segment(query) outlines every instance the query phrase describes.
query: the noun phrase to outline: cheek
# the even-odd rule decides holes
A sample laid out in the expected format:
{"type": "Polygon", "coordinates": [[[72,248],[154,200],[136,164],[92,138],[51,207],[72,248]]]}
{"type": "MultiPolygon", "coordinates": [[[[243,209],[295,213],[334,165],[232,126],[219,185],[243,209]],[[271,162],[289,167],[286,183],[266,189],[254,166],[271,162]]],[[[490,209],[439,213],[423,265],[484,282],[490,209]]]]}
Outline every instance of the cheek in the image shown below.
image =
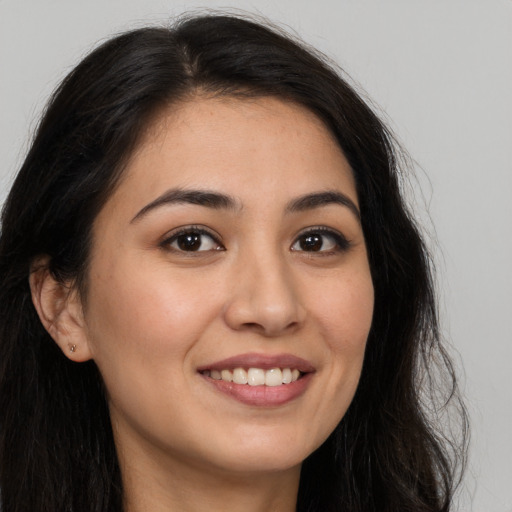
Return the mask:
{"type": "MultiPolygon", "coordinates": [[[[374,292],[370,273],[365,271],[361,273],[351,273],[338,280],[331,280],[322,286],[322,291],[315,303],[315,314],[322,338],[325,342],[325,355],[330,361],[327,369],[332,387],[332,401],[339,404],[339,410],[342,416],[351,402],[360,378],[367,340],[373,318],[374,292]]],[[[336,417],[333,424],[337,424],[341,417],[336,417]]]]}
{"type": "Polygon", "coordinates": [[[205,316],[198,314],[197,291],[178,279],[167,279],[164,273],[140,266],[131,266],[138,272],[124,273],[120,264],[115,271],[98,276],[94,280],[95,285],[90,291],[90,300],[87,312],[88,337],[93,346],[93,353],[99,365],[108,359],[114,361],[121,356],[126,362],[141,363],[150,361],[154,363],[159,361],[159,355],[177,355],[187,350],[187,345],[197,337],[205,316]]]}
{"type": "Polygon", "coordinates": [[[318,406],[314,417],[322,418],[322,422],[312,424],[311,429],[317,429],[316,437],[323,440],[335,429],[347,411],[353,399],[360,379],[368,334],[370,329],[373,315],[374,293],[373,286],[369,271],[358,272],[353,267],[348,271],[326,279],[311,289],[311,309],[314,325],[320,336],[324,365],[321,369],[322,384],[317,401],[318,406]]]}
{"type": "Polygon", "coordinates": [[[188,354],[206,328],[215,308],[214,304],[216,297],[203,294],[201,302],[197,300],[198,292],[194,284],[180,280],[178,276],[166,277],[164,269],[140,265],[132,266],[138,270],[130,274],[123,272],[123,266],[119,261],[114,271],[95,276],[91,289],[87,315],[88,337],[92,345],[93,359],[97,364],[106,386],[112,407],[120,414],[129,416],[131,423],[138,424],[141,429],[145,428],[143,419],[150,417],[163,408],[162,396],[173,397],[182,395],[184,386],[190,376],[187,370],[188,354]]]}
{"type": "Polygon", "coordinates": [[[222,290],[219,273],[208,278],[199,271],[191,273],[189,269],[171,270],[165,261],[147,263],[147,258],[118,258],[103,259],[116,263],[104,267],[96,266],[96,275],[92,276],[89,305],[87,315],[88,336],[92,345],[93,357],[107,383],[124,380],[128,377],[141,381],[148,378],[144,371],[154,378],[161,377],[167,382],[170,370],[180,375],[188,361],[188,353],[215,321],[222,307],[222,290]]]}
{"type": "Polygon", "coordinates": [[[318,320],[323,337],[327,340],[331,351],[335,352],[356,354],[364,351],[373,316],[374,292],[369,272],[358,276],[352,276],[341,279],[337,282],[332,281],[324,284],[318,294],[318,298],[315,302],[315,315],[318,320]]]}

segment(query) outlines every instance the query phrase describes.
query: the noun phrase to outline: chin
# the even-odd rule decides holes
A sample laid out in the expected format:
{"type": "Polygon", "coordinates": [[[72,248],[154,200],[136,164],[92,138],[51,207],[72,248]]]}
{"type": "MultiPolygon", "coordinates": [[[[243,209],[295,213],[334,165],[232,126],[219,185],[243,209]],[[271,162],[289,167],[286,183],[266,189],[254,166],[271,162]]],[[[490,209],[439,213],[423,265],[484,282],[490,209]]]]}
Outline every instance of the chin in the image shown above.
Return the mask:
{"type": "Polygon", "coordinates": [[[285,471],[300,467],[302,463],[323,441],[313,445],[310,440],[302,439],[294,439],[288,435],[263,436],[262,434],[248,438],[240,439],[233,436],[228,447],[222,453],[216,452],[213,456],[216,461],[216,465],[229,472],[244,473],[257,473],[285,471]]]}

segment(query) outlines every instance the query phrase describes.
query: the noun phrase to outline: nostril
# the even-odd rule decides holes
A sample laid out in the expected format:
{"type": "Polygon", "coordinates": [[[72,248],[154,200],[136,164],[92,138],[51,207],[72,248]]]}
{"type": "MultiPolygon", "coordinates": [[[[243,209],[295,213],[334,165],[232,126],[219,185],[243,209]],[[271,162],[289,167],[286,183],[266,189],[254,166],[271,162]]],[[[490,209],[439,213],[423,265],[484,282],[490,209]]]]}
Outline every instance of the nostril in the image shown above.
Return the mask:
{"type": "Polygon", "coordinates": [[[274,322],[270,321],[266,321],[261,323],[255,322],[246,322],[240,325],[237,330],[243,330],[252,331],[261,335],[270,337],[277,336],[294,331],[300,324],[296,321],[288,322],[290,323],[276,321],[274,322]]]}
{"type": "Polygon", "coordinates": [[[263,326],[257,323],[253,322],[247,322],[243,324],[243,326],[249,329],[263,329],[263,326]]]}

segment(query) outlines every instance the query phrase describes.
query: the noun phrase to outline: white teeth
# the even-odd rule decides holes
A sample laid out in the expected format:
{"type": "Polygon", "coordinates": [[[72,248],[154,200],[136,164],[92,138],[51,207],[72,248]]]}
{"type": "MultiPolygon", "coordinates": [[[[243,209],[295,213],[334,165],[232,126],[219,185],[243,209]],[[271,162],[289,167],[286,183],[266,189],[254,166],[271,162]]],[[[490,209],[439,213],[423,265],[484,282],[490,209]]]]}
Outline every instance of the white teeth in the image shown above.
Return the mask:
{"type": "Polygon", "coordinates": [[[273,368],[275,369],[270,369],[265,372],[265,385],[268,386],[278,386],[282,384],[283,384],[283,379],[281,370],[278,368],[273,368]]]}
{"type": "Polygon", "coordinates": [[[235,368],[233,372],[233,381],[237,384],[247,384],[248,380],[247,372],[244,369],[240,368],[235,368]]]}
{"type": "Polygon", "coordinates": [[[252,386],[260,386],[265,384],[265,371],[261,369],[255,368],[250,368],[248,371],[248,384],[252,386]]]}
{"type": "Polygon", "coordinates": [[[265,385],[270,387],[293,383],[300,377],[300,371],[297,369],[283,368],[285,369],[275,368],[267,370],[259,368],[250,368],[246,370],[242,368],[236,368],[232,371],[227,368],[221,371],[215,370],[207,370],[203,373],[213,379],[218,380],[222,380],[228,382],[233,382],[236,384],[248,384],[252,386],[260,386],[265,385]]]}
{"type": "Polygon", "coordinates": [[[222,370],[221,373],[221,377],[223,381],[231,382],[233,379],[233,373],[229,370],[222,370]]]}

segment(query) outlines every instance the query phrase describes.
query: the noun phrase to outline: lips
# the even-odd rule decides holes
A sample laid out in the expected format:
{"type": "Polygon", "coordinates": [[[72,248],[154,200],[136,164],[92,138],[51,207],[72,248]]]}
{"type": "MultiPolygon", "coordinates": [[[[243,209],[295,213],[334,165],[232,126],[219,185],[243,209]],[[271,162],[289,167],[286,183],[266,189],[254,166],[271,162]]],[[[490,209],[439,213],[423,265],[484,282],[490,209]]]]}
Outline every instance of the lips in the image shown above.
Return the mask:
{"type": "Polygon", "coordinates": [[[247,353],[222,360],[198,368],[198,372],[204,377],[207,382],[217,390],[247,405],[268,406],[282,405],[300,396],[306,389],[315,370],[312,364],[305,360],[290,354],[270,355],[247,353]]]}
{"type": "Polygon", "coordinates": [[[270,355],[253,353],[247,353],[228,358],[199,367],[197,371],[202,372],[208,370],[214,370],[221,371],[225,369],[233,369],[239,367],[248,369],[252,367],[264,369],[281,368],[296,368],[302,373],[310,373],[315,371],[314,366],[306,360],[291,354],[270,355]]]}

